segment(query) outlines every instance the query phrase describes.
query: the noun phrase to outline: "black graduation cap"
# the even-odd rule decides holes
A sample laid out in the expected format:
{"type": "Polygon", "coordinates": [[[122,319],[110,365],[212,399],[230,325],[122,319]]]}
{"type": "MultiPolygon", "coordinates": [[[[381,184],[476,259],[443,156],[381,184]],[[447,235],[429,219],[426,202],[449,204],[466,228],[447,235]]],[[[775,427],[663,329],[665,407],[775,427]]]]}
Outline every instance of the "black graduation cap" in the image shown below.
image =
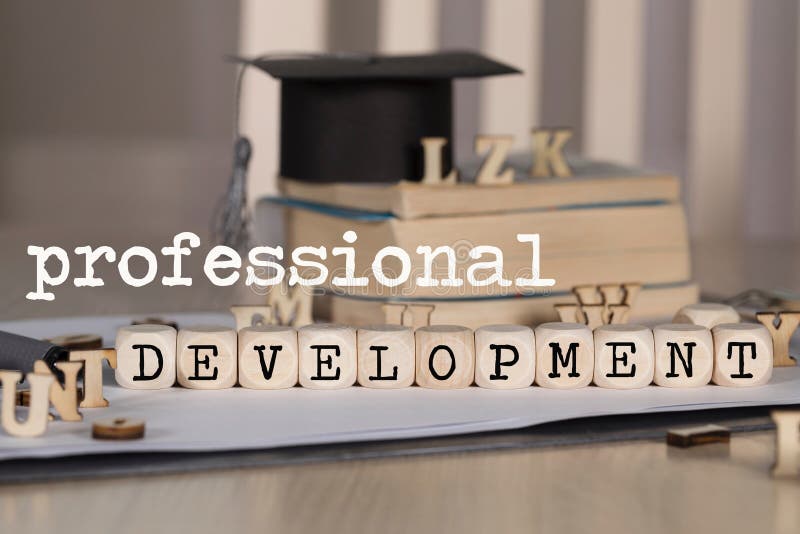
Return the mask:
{"type": "Polygon", "coordinates": [[[472,78],[521,72],[473,52],[442,52],[425,55],[403,56],[386,56],[354,54],[275,56],[242,61],[254,65],[281,81],[280,175],[284,177],[314,182],[395,182],[403,179],[420,180],[423,173],[422,137],[443,137],[449,140],[442,153],[443,173],[449,172],[452,165],[452,79],[457,78],[472,78]]]}

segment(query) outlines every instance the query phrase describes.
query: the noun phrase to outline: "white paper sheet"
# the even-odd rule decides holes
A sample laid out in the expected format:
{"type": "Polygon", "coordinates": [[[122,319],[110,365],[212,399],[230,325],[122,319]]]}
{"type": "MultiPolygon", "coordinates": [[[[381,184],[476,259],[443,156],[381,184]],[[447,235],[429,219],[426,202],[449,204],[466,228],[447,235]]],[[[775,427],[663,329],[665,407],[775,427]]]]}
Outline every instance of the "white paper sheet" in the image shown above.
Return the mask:
{"type": "MultiPolygon", "coordinates": [[[[108,373],[105,395],[112,405],[106,409],[83,409],[85,420],[80,423],[52,422],[42,438],[19,439],[0,434],[0,459],[128,452],[237,450],[356,441],[413,438],[518,428],[542,423],[589,416],[800,403],[800,368],[776,369],[771,383],[758,388],[730,388],[711,386],[693,389],[673,389],[653,386],[638,390],[620,391],[590,387],[566,392],[534,387],[521,390],[502,391],[473,388],[449,391],[429,390],[417,387],[395,390],[375,390],[359,387],[330,391],[297,388],[275,391],[260,391],[237,388],[214,391],[200,391],[178,388],[156,391],[127,390],[113,385],[113,375],[108,373]],[[93,440],[90,436],[92,420],[120,416],[146,419],[146,437],[142,440],[115,442],[93,440]]],[[[83,332],[101,333],[111,344],[116,327],[130,322],[130,317],[115,317],[25,321],[0,323],[0,329],[38,337],[83,332]]],[[[170,316],[181,324],[233,323],[225,314],[178,314],[170,316]]]]}

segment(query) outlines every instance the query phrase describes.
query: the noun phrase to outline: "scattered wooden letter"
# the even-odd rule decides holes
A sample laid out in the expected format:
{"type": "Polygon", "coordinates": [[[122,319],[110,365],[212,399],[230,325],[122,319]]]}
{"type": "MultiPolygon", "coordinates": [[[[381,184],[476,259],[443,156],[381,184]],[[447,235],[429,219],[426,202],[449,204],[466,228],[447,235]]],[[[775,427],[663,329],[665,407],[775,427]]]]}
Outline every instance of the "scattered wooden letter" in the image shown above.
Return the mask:
{"type": "Polygon", "coordinates": [[[508,153],[513,143],[513,136],[507,135],[500,136],[484,135],[479,135],[475,137],[475,151],[478,156],[488,150],[488,154],[484,160],[475,178],[475,183],[479,185],[501,185],[513,183],[514,179],[514,170],[510,168],[503,169],[508,153]]]}
{"type": "Polygon", "coordinates": [[[728,443],[730,440],[730,430],[722,426],[711,424],[698,426],[668,430],[666,440],[668,445],[684,448],[711,443],[728,443]]]}
{"type": "Polygon", "coordinates": [[[773,475],[779,477],[795,477],[800,476],[800,410],[781,410],[772,411],[771,416],[776,426],[776,460],[772,470],[773,475]]]}
{"type": "Polygon", "coordinates": [[[424,174],[421,183],[428,185],[452,185],[456,183],[457,179],[457,172],[454,167],[447,176],[443,176],[442,148],[447,144],[447,139],[443,137],[422,137],[421,142],[423,147],[424,157],[424,174]]]}
{"type": "Polygon", "coordinates": [[[795,366],[797,362],[789,356],[789,345],[792,335],[800,324],[800,312],[790,311],[780,311],[778,312],[760,312],[756,314],[756,319],[768,329],[773,341],[773,346],[774,366],[781,367],[795,366]],[[775,326],[776,318],[778,322],[777,327],[775,326]]]}
{"type": "Polygon", "coordinates": [[[106,407],[109,405],[107,400],[103,396],[103,360],[107,361],[112,369],[116,369],[117,365],[117,358],[115,349],[96,349],[92,350],[72,350],[69,354],[69,361],[83,362],[83,389],[84,395],[79,406],[82,408],[91,408],[106,407]]]}
{"type": "Polygon", "coordinates": [[[712,381],[718,385],[735,387],[764,385],[768,382],[772,374],[773,363],[772,340],[766,327],[760,324],[744,323],[729,323],[716,325],[712,330],[715,353],[715,360],[712,381]]]}
{"type": "MultiPolygon", "coordinates": [[[[73,362],[61,361],[55,363],[57,369],[63,373],[64,379],[64,386],[56,378],[50,387],[49,398],[50,402],[54,407],[56,412],[63,421],[77,422],[82,420],[82,414],[78,411],[79,393],[77,384],[79,371],[83,368],[83,364],[79,362],[73,362]]],[[[55,376],[44,361],[38,360],[34,362],[34,373],[38,374],[55,376]]]]}
{"type": "Polygon", "coordinates": [[[538,128],[532,130],[531,134],[533,153],[533,165],[530,172],[530,177],[568,177],[572,175],[571,170],[564,157],[563,150],[565,144],[572,136],[572,129],[564,128],[555,129],[549,128],[538,128]]]}
{"type": "Polygon", "coordinates": [[[737,311],[732,307],[727,305],[714,303],[696,303],[682,307],[678,312],[673,319],[673,323],[687,323],[699,325],[711,329],[719,324],[728,323],[740,323],[740,317],[737,311]]]}
{"type": "Polygon", "coordinates": [[[435,309],[435,305],[390,303],[381,305],[384,313],[384,320],[386,324],[400,325],[410,327],[414,329],[431,324],[431,317],[435,309]]]}
{"type": "Polygon", "coordinates": [[[223,389],[233,387],[237,380],[237,333],[233,328],[209,326],[204,326],[180,329],[177,336],[177,349],[176,368],[177,382],[182,386],[187,388],[208,390],[213,389],[223,389]]]}
{"type": "Polygon", "coordinates": [[[312,310],[313,289],[297,285],[291,288],[285,283],[275,287],[267,294],[267,304],[272,308],[272,324],[300,327],[313,323],[312,310]]]}
{"type": "Polygon", "coordinates": [[[419,386],[428,388],[441,389],[449,389],[466,388],[472,384],[475,374],[475,364],[474,335],[472,330],[462,326],[442,325],[420,327],[415,333],[416,359],[416,381],[419,386]]]}
{"type": "Polygon", "coordinates": [[[253,326],[259,326],[273,324],[273,311],[271,306],[265,305],[234,305],[229,308],[235,320],[237,332],[243,328],[253,326]]]}
{"type": "Polygon", "coordinates": [[[51,374],[43,374],[29,373],[26,378],[30,386],[30,405],[28,411],[28,416],[25,422],[19,422],[16,418],[16,404],[17,384],[22,378],[22,372],[3,370],[0,373],[0,388],[2,388],[2,404],[0,408],[0,423],[7,434],[17,437],[33,437],[42,435],[46,429],[48,420],[50,389],[56,378],[51,374]]]}
{"type": "Polygon", "coordinates": [[[107,419],[95,421],[92,426],[92,437],[95,439],[118,440],[142,439],[145,434],[145,422],[140,419],[134,419],[123,417],[118,417],[113,419],[107,419]]]}

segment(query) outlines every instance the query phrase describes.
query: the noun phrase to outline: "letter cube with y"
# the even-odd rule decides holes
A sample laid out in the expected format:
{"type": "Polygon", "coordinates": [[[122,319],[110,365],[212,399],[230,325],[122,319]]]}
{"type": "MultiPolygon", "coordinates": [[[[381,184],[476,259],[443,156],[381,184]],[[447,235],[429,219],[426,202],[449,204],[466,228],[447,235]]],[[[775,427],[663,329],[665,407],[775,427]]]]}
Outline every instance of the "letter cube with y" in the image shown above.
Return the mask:
{"type": "Polygon", "coordinates": [[[298,383],[298,343],[296,330],[290,326],[270,325],[244,327],[238,332],[238,340],[239,360],[238,364],[239,382],[241,386],[252,389],[279,389],[293,387],[298,383]]]}
{"type": "Polygon", "coordinates": [[[543,387],[557,389],[570,389],[588,386],[592,382],[594,367],[594,340],[592,331],[588,326],[576,323],[558,322],[540,324],[535,330],[536,346],[536,384],[543,387]]]}
{"type": "Polygon", "coordinates": [[[237,380],[237,332],[231,328],[210,326],[185,328],[178,331],[177,344],[177,381],[182,386],[194,389],[222,389],[234,386],[237,380]]]}
{"type": "Polygon", "coordinates": [[[594,332],[595,356],[594,383],[600,387],[615,389],[630,389],[648,386],[653,381],[654,373],[654,342],[652,330],[644,326],[629,324],[611,324],[598,327],[594,332]]]}
{"type": "Polygon", "coordinates": [[[712,336],[710,330],[703,326],[692,324],[673,324],[658,325],[653,330],[655,354],[655,362],[654,383],[660,386],[685,388],[702,386],[709,383],[712,375],[714,358],[714,349],[712,336]]]}
{"type": "Polygon", "coordinates": [[[413,330],[409,327],[385,324],[359,328],[357,332],[358,372],[358,383],[365,387],[387,389],[408,387],[413,384],[415,377],[415,346],[413,330]]]}
{"type": "Polygon", "coordinates": [[[159,389],[172,387],[176,379],[176,330],[170,326],[150,324],[120,327],[117,333],[115,346],[117,354],[117,366],[115,372],[115,377],[118,384],[123,387],[133,389],[159,389]]]}
{"type": "Polygon", "coordinates": [[[475,332],[475,384],[481,387],[495,389],[511,389],[528,387],[532,384],[535,374],[534,334],[530,327],[519,325],[491,325],[478,328],[475,332]]]}
{"type": "Polygon", "coordinates": [[[462,326],[438,325],[421,327],[415,331],[416,346],[416,380],[418,385],[425,388],[444,389],[466,388],[471,385],[474,379],[475,367],[474,335],[472,330],[462,326]]]}
{"type": "Polygon", "coordinates": [[[760,324],[746,323],[731,323],[716,325],[712,330],[715,354],[714,370],[712,376],[712,381],[717,385],[738,387],[745,386],[756,386],[765,384],[771,379],[773,364],[773,350],[772,339],[767,328],[760,324]]]}
{"type": "Polygon", "coordinates": [[[302,387],[314,389],[332,389],[345,388],[351,386],[356,382],[357,374],[356,331],[353,327],[333,324],[314,324],[301,327],[298,331],[299,369],[299,381],[302,387]]]}
{"type": "Polygon", "coordinates": [[[737,323],[741,321],[738,313],[732,306],[715,303],[696,303],[682,307],[678,312],[673,319],[673,323],[686,323],[699,325],[710,329],[719,324],[728,323],[737,323]]]}

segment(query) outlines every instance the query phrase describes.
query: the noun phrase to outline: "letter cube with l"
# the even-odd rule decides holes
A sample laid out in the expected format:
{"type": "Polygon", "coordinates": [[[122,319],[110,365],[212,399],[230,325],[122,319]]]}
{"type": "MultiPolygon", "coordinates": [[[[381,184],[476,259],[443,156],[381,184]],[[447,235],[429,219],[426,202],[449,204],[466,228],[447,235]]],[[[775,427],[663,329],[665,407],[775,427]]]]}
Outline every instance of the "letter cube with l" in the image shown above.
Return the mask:
{"type": "Polygon", "coordinates": [[[598,327],[594,332],[595,356],[594,383],[600,387],[615,389],[630,389],[648,386],[653,381],[654,373],[654,342],[652,330],[645,326],[629,324],[611,324],[598,327]]]}
{"type": "Polygon", "coordinates": [[[252,389],[277,389],[293,387],[298,381],[298,348],[297,333],[295,329],[289,326],[273,325],[264,325],[240,328],[238,335],[239,357],[238,367],[239,373],[239,382],[241,386],[252,389]]]}
{"type": "Polygon", "coordinates": [[[653,330],[655,354],[655,366],[654,381],[658,386],[673,387],[696,387],[708,384],[711,379],[713,369],[714,351],[712,336],[710,330],[703,326],[692,324],[665,324],[656,326],[653,330]]]}
{"type": "Polygon", "coordinates": [[[712,330],[715,353],[714,369],[711,380],[717,385],[738,387],[749,386],[756,386],[765,384],[771,379],[773,364],[773,348],[772,339],[767,328],[760,324],[744,323],[729,323],[715,326],[712,330]]]}
{"type": "Polygon", "coordinates": [[[425,388],[444,389],[466,388],[474,382],[475,366],[474,335],[472,330],[463,326],[441,325],[436,325],[418,328],[415,333],[416,347],[416,380],[418,385],[425,388]]]}
{"type": "Polygon", "coordinates": [[[592,331],[588,326],[576,323],[558,322],[540,324],[535,330],[536,346],[536,384],[543,387],[557,389],[570,389],[588,386],[592,382],[594,367],[594,340],[592,331]]]}
{"type": "Polygon", "coordinates": [[[476,356],[475,371],[475,382],[477,386],[493,389],[511,389],[529,387],[533,382],[535,371],[534,334],[530,327],[519,325],[490,325],[478,328],[475,332],[475,352],[476,356]]]}
{"type": "Polygon", "coordinates": [[[150,324],[124,326],[118,329],[116,339],[115,346],[117,354],[117,364],[115,372],[116,382],[123,387],[133,389],[159,389],[172,387],[176,379],[176,330],[170,326],[150,324]]]}
{"type": "Polygon", "coordinates": [[[177,382],[184,387],[195,389],[222,389],[234,386],[237,380],[237,332],[231,328],[210,326],[202,327],[183,328],[179,331],[177,339],[177,382]]]}
{"type": "Polygon", "coordinates": [[[413,384],[415,377],[415,347],[413,330],[409,327],[397,325],[384,324],[359,328],[357,332],[358,372],[358,383],[365,387],[385,389],[409,387],[413,384]]]}
{"type": "Polygon", "coordinates": [[[356,331],[353,327],[333,324],[313,324],[301,327],[298,331],[299,369],[299,382],[304,387],[314,389],[337,389],[352,386],[356,381],[357,373],[356,331]]]}

